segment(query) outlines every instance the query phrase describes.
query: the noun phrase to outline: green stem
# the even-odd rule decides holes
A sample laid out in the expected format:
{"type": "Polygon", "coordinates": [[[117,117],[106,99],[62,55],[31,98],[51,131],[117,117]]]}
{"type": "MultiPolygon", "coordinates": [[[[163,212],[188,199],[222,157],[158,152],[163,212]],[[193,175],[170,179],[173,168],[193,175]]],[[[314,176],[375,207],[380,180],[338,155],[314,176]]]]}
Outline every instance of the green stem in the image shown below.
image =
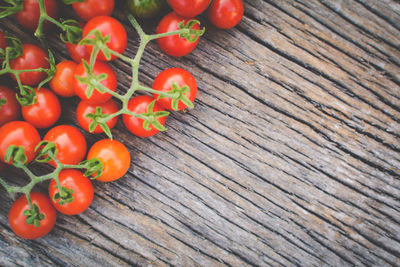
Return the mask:
{"type": "Polygon", "coordinates": [[[150,93],[154,93],[161,96],[166,97],[173,97],[173,95],[171,93],[159,91],[157,90],[155,90],[151,88],[140,85],[139,84],[138,90],[140,90],[145,91],[150,93]]]}
{"type": "Polygon", "coordinates": [[[24,192],[27,199],[28,205],[29,205],[29,209],[33,211],[34,210],[30,196],[30,194],[31,190],[27,190],[24,192]]]}
{"type": "Polygon", "coordinates": [[[164,37],[175,35],[177,35],[189,33],[189,29],[182,29],[174,31],[158,34],[148,35],[149,39],[152,40],[158,39],[164,37]]]}
{"type": "Polygon", "coordinates": [[[64,31],[66,30],[66,27],[59,22],[48,15],[46,10],[44,0],[38,0],[40,9],[40,14],[38,26],[34,34],[37,38],[42,39],[43,31],[43,27],[44,23],[46,20],[54,24],[60,28],[64,31]]]}

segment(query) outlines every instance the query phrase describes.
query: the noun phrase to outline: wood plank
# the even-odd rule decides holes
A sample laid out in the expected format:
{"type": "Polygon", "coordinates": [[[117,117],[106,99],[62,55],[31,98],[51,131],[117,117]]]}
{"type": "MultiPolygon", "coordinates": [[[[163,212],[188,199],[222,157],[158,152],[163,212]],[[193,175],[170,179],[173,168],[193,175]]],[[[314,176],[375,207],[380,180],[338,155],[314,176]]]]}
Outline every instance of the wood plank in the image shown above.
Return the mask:
{"type": "MultiPolygon", "coordinates": [[[[12,233],[7,223],[7,212],[13,200],[0,193],[0,225],[0,264],[7,266],[22,265],[69,266],[102,264],[108,266],[142,265],[259,266],[349,266],[353,265],[396,266],[400,259],[400,158],[399,153],[400,119],[400,51],[399,47],[400,3],[392,0],[378,1],[255,0],[245,2],[245,16],[237,28],[226,31],[218,30],[207,24],[207,32],[191,55],[176,60],[161,53],[155,43],[150,43],[143,59],[140,80],[148,86],[161,70],[170,67],[184,67],[195,75],[199,86],[199,95],[194,110],[173,113],[167,120],[168,131],[147,139],[135,137],[125,130],[121,120],[113,132],[132,152],[132,165],[126,177],[112,183],[95,182],[96,193],[94,202],[86,212],[77,216],[59,216],[55,229],[46,237],[33,241],[20,240],[12,233]]],[[[130,81],[130,67],[120,61],[113,64],[119,79],[119,91],[126,91],[130,81]]],[[[69,113],[63,113],[61,123],[77,125],[73,111],[79,101],[75,98],[62,100],[69,113]]],[[[3,27],[27,40],[34,40],[7,19],[0,22],[3,27]]],[[[50,39],[59,60],[67,56],[62,44],[55,36],[50,39]]],[[[130,28],[127,55],[133,55],[138,45],[135,33],[130,28]]],[[[25,181],[16,170],[8,169],[5,173],[21,185],[25,181]]],[[[91,144],[105,136],[86,134],[91,144]]],[[[145,28],[151,32],[155,23],[149,23],[145,28]]],[[[35,171],[45,171],[49,169],[35,166],[35,171]]],[[[37,190],[46,191],[46,185],[41,185],[37,190]]]]}

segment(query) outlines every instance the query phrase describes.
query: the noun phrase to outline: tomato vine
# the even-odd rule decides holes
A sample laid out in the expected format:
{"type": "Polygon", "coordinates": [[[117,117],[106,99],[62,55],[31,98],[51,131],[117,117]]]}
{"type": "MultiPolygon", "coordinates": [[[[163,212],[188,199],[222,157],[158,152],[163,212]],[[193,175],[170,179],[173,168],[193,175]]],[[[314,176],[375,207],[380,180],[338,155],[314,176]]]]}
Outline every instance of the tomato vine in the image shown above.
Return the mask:
{"type": "MultiPolygon", "coordinates": [[[[138,51],[133,58],[123,55],[123,51],[116,51],[108,46],[111,37],[107,35],[103,36],[98,29],[91,30],[82,40],[83,31],[79,23],[74,20],[57,20],[47,14],[44,0],[38,0],[40,11],[38,26],[34,34],[48,50],[48,56],[49,68],[41,67],[29,69],[18,69],[12,68],[12,62],[23,54],[23,45],[17,38],[7,36],[9,44],[4,50],[0,48],[0,58],[3,62],[0,75],[10,74],[15,78],[19,91],[18,101],[25,106],[34,104],[37,99],[35,89],[23,83],[20,75],[24,73],[45,73],[46,77],[36,86],[40,88],[51,80],[57,71],[53,53],[48,47],[43,30],[44,23],[47,21],[57,26],[63,31],[60,36],[62,41],[92,47],[89,61],[81,60],[86,76],[75,76],[76,80],[86,86],[85,93],[88,99],[94,92],[107,93],[123,103],[120,109],[112,113],[103,113],[102,107],[97,107],[94,113],[90,113],[85,116],[92,120],[89,126],[89,131],[93,131],[99,126],[112,141],[113,136],[110,129],[106,122],[120,115],[131,116],[142,120],[142,126],[144,130],[149,131],[153,128],[159,131],[166,131],[165,126],[160,122],[160,118],[166,117],[170,112],[155,108],[157,99],[170,98],[173,104],[171,109],[178,110],[178,101],[183,102],[187,107],[192,108],[194,103],[186,95],[189,89],[187,85],[179,85],[175,82],[169,91],[160,91],[140,84],[139,79],[140,62],[146,47],[150,41],[171,36],[178,36],[192,43],[197,41],[200,36],[204,34],[205,29],[199,27],[200,22],[196,20],[185,20],[178,24],[178,30],[153,34],[146,34],[137,21],[131,14],[127,15],[128,20],[139,35],[140,41],[138,51]],[[96,74],[94,68],[97,61],[102,54],[106,60],[118,58],[131,66],[132,74],[129,89],[123,94],[118,93],[104,85],[102,81],[108,78],[108,74],[104,73],[96,74]],[[145,91],[159,96],[149,103],[145,112],[141,113],[136,113],[129,109],[129,102],[137,91],[145,91]]],[[[60,161],[57,157],[58,152],[56,143],[48,141],[42,141],[37,144],[35,150],[36,156],[34,160],[39,163],[50,163],[55,167],[51,172],[40,176],[33,173],[28,166],[29,161],[24,146],[14,145],[9,146],[2,160],[22,170],[30,179],[29,183],[23,186],[11,186],[0,176],[0,183],[9,194],[21,193],[25,195],[29,209],[24,211],[26,225],[40,226],[45,217],[40,208],[31,199],[31,192],[35,185],[44,181],[54,179],[58,191],[54,196],[53,201],[60,205],[72,203],[74,190],[63,186],[60,181],[60,173],[66,169],[85,169],[84,177],[98,178],[103,181],[112,181],[120,177],[108,173],[107,164],[111,164],[108,159],[103,161],[95,157],[103,144],[94,152],[89,151],[88,159],[77,164],[66,164],[60,161]]],[[[21,0],[6,0],[10,6],[0,9],[0,18],[19,12],[25,1],[21,0]]],[[[124,146],[116,141],[107,145],[118,147],[119,151],[124,151],[124,146]]],[[[124,158],[130,162],[129,152],[125,150],[127,154],[124,158]]],[[[70,3],[77,1],[63,1],[70,3]]],[[[126,173],[127,169],[120,173],[126,173]]],[[[1,101],[0,105],[6,104],[1,101]]]]}

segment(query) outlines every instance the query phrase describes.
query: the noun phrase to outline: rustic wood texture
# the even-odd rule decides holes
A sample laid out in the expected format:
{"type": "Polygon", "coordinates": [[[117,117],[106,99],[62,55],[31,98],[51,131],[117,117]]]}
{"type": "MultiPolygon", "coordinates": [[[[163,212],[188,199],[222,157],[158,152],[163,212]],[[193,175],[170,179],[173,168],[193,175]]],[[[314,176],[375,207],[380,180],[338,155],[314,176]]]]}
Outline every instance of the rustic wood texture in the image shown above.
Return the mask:
{"type": "MultiPolygon", "coordinates": [[[[132,162],[128,175],[116,182],[106,183],[95,182],[95,200],[87,211],[77,216],[59,215],[55,229],[46,237],[32,241],[23,240],[12,234],[6,216],[13,201],[0,188],[0,266],[127,266],[132,265],[227,266],[400,266],[400,55],[400,2],[396,0],[245,0],[245,17],[236,28],[224,32],[207,24],[207,32],[191,55],[178,59],[160,53],[156,43],[151,43],[143,58],[140,80],[148,86],[162,69],[181,66],[193,73],[198,80],[199,92],[194,109],[184,113],[173,113],[167,120],[168,131],[147,139],[134,137],[119,123],[113,134],[131,150],[132,162]]],[[[64,99],[64,112],[60,123],[78,125],[73,115],[78,99],[64,99]]],[[[127,90],[130,72],[127,65],[119,61],[112,64],[119,76],[119,91],[127,90]]],[[[23,33],[11,19],[0,21],[2,28],[33,41],[28,33],[23,33]]],[[[137,36],[130,27],[127,55],[133,55],[137,46],[137,36]]],[[[51,43],[60,59],[68,57],[61,42],[52,37],[51,43]]],[[[20,184],[27,182],[16,170],[7,169],[8,179],[20,184]]],[[[90,143],[105,137],[86,134],[90,143]]],[[[147,23],[146,31],[154,31],[156,23],[147,23]]],[[[46,191],[46,183],[37,189],[46,191]]],[[[42,171],[43,167],[35,166],[35,170],[42,171]]]]}

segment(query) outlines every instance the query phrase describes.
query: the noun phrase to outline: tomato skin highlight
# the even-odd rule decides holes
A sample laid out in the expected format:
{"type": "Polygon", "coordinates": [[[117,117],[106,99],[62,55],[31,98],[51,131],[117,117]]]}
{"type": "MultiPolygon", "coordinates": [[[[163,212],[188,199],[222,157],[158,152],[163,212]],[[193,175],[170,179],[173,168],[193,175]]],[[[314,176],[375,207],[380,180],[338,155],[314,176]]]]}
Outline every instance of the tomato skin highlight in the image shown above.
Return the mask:
{"type": "MultiPolygon", "coordinates": [[[[174,35],[156,39],[161,50],[168,55],[176,57],[181,57],[186,55],[190,53],[194,50],[200,40],[199,36],[195,42],[190,42],[184,38],[182,38],[178,35],[174,35]]],[[[179,30],[178,23],[184,20],[186,24],[190,19],[185,18],[180,16],[173,12],[172,12],[163,17],[163,18],[158,25],[156,29],[157,34],[169,32],[179,30]]],[[[199,24],[194,24],[193,29],[199,30],[200,28],[199,24]]]]}
{"type": "MultiPolygon", "coordinates": [[[[40,15],[40,11],[39,2],[36,0],[25,0],[24,5],[24,9],[18,13],[16,15],[17,20],[21,26],[33,32],[37,29],[39,22],[40,15]]],[[[46,12],[52,18],[57,20],[58,16],[58,6],[56,0],[46,0],[44,1],[46,12]]],[[[46,20],[43,25],[44,29],[49,28],[52,24],[46,20]]]]}
{"type": "Polygon", "coordinates": [[[54,226],[56,222],[56,211],[50,202],[50,199],[44,194],[36,192],[31,192],[30,195],[31,201],[33,205],[36,204],[39,208],[39,212],[44,215],[44,219],[40,221],[40,226],[36,227],[33,225],[28,225],[25,220],[26,220],[26,216],[22,213],[26,210],[30,209],[25,195],[23,195],[16,200],[13,204],[9,212],[8,217],[10,226],[13,232],[20,237],[26,239],[36,239],[46,235],[51,231],[54,226]]]}
{"type": "MultiPolygon", "coordinates": [[[[84,159],[87,151],[87,143],[85,138],[81,132],[76,128],[72,126],[66,125],[59,125],[49,130],[44,137],[43,140],[45,140],[56,143],[56,147],[58,151],[56,157],[61,163],[66,164],[76,165],[84,159]]],[[[56,167],[56,164],[53,160],[48,163],[54,167],[56,167]]]]}
{"type": "Polygon", "coordinates": [[[31,162],[35,158],[36,154],[35,149],[37,145],[41,140],[41,138],[37,130],[30,123],[23,121],[12,121],[7,123],[0,127],[0,160],[5,162],[4,158],[6,154],[8,147],[12,145],[21,146],[25,147],[25,152],[27,159],[27,163],[31,162]]]}
{"type": "Polygon", "coordinates": [[[191,18],[201,14],[202,12],[206,10],[209,4],[210,0],[169,0],[168,2],[169,4],[176,14],[187,18],[191,18]]]}
{"type": "MultiPolygon", "coordinates": [[[[106,102],[101,104],[91,104],[86,101],[81,101],[78,105],[76,112],[77,121],[81,127],[85,130],[89,132],[89,126],[92,121],[92,119],[86,117],[87,114],[94,113],[96,112],[96,107],[102,107],[102,114],[113,114],[119,111],[118,105],[116,103],[112,98],[106,102]]],[[[106,124],[111,130],[115,126],[118,120],[118,116],[116,116],[106,122],[106,124]]],[[[104,132],[98,124],[92,133],[96,134],[104,132]]]]}
{"type": "Polygon", "coordinates": [[[98,158],[103,164],[103,171],[101,175],[96,180],[103,182],[108,182],[116,180],[120,178],[125,175],[129,168],[131,160],[131,157],[128,150],[125,145],[120,142],[116,140],[102,139],[94,144],[90,149],[88,153],[87,159],[98,158]]]}
{"type": "MultiPolygon", "coordinates": [[[[75,92],[82,100],[87,101],[92,104],[99,104],[107,102],[112,96],[111,94],[107,93],[101,93],[95,89],[90,98],[87,98],[85,91],[86,92],[87,85],[81,83],[76,79],[74,79],[73,82],[75,92]]],[[[115,91],[117,87],[117,79],[116,75],[114,71],[106,62],[96,61],[93,68],[94,75],[99,75],[103,73],[107,73],[108,78],[100,82],[102,85],[113,91],[115,91]]],[[[84,68],[83,63],[79,63],[75,70],[74,76],[87,77],[87,74],[84,68]]]]}
{"type": "Polygon", "coordinates": [[[76,13],[82,20],[87,21],[95,17],[100,16],[110,16],[112,13],[114,9],[114,4],[115,6],[114,0],[86,0],[82,2],[75,2],[71,5],[76,13]]]}
{"type": "MultiPolygon", "coordinates": [[[[41,68],[48,69],[50,65],[46,58],[48,58],[48,54],[41,48],[35,45],[31,44],[23,44],[22,48],[23,52],[19,57],[10,61],[10,65],[11,69],[17,70],[30,69],[34,69],[41,68]]],[[[36,72],[28,72],[20,73],[19,76],[22,84],[32,86],[38,85],[42,81],[47,77],[45,72],[34,71],[36,72]]],[[[16,81],[16,77],[13,75],[10,76],[16,81]]]]}
{"type": "MultiPolygon", "coordinates": [[[[149,124],[150,130],[143,129],[143,124],[144,120],[133,116],[128,114],[123,114],[123,121],[128,130],[132,133],[140,137],[149,137],[155,135],[160,131],[153,126],[154,125],[149,124]]],[[[154,99],[153,97],[146,95],[141,95],[132,98],[128,103],[128,109],[132,112],[139,114],[145,113],[147,112],[147,108],[154,99]]],[[[154,112],[160,111],[164,111],[164,109],[160,107],[156,102],[153,109],[154,112]]],[[[157,119],[158,122],[164,125],[166,120],[165,116],[157,119]]]]}
{"type": "Polygon", "coordinates": [[[37,128],[47,128],[51,126],[57,122],[60,117],[61,113],[61,105],[57,96],[53,92],[46,88],[42,88],[38,89],[36,94],[37,102],[34,104],[27,106],[22,106],[22,115],[25,120],[30,123],[37,128]]]}
{"type": "Polygon", "coordinates": [[[16,94],[13,90],[8,87],[4,86],[0,86],[0,99],[6,99],[6,104],[0,106],[0,126],[1,126],[8,122],[16,120],[20,117],[21,113],[21,108],[16,98],[16,94]]]}
{"type": "Polygon", "coordinates": [[[229,29],[235,27],[241,20],[243,16],[244,12],[243,0],[213,0],[208,10],[207,14],[208,18],[211,22],[213,24],[217,27],[223,29],[229,29]]]}
{"type": "MultiPolygon", "coordinates": [[[[125,29],[121,23],[117,20],[112,17],[106,16],[99,16],[91,19],[87,23],[83,29],[83,34],[82,36],[86,37],[91,31],[95,29],[99,30],[102,36],[110,35],[110,40],[107,44],[107,47],[116,52],[123,54],[126,48],[127,44],[127,34],[125,29]]],[[[111,61],[117,58],[115,55],[111,55],[111,59],[107,60],[102,51],[97,55],[97,60],[105,61],[111,61]]],[[[88,51],[90,55],[94,47],[92,45],[86,45],[87,52],[88,51]]]]}
{"type": "Polygon", "coordinates": [[[59,181],[61,185],[67,189],[72,189],[73,191],[72,198],[73,196],[73,202],[69,203],[66,203],[62,205],[57,202],[54,202],[53,198],[55,194],[59,192],[56,181],[53,178],[50,182],[49,187],[49,196],[54,207],[61,213],[68,215],[75,215],[83,212],[89,207],[92,202],[94,195],[94,191],[92,183],[89,178],[85,177],[82,172],[78,171],[74,169],[63,169],[59,174],[59,181]]]}
{"type": "Polygon", "coordinates": [[[64,97],[71,97],[75,95],[76,95],[73,84],[74,79],[75,68],[76,70],[77,65],[74,61],[64,60],[66,61],[62,61],[55,66],[57,70],[55,75],[52,79],[49,84],[51,89],[58,95],[64,97]]]}
{"type": "MultiPolygon", "coordinates": [[[[166,92],[171,90],[172,83],[175,82],[181,87],[185,85],[189,86],[190,90],[186,95],[189,100],[193,103],[196,97],[197,93],[197,84],[195,78],[187,71],[183,69],[179,68],[171,68],[163,71],[156,77],[153,83],[153,89],[163,92],[166,92]]],[[[157,103],[163,108],[169,110],[173,110],[171,105],[172,99],[168,97],[166,98],[162,98],[158,99],[159,94],[153,94],[155,100],[157,98],[157,103]]],[[[187,106],[181,101],[179,101],[178,106],[178,110],[184,110],[187,106]]]]}

